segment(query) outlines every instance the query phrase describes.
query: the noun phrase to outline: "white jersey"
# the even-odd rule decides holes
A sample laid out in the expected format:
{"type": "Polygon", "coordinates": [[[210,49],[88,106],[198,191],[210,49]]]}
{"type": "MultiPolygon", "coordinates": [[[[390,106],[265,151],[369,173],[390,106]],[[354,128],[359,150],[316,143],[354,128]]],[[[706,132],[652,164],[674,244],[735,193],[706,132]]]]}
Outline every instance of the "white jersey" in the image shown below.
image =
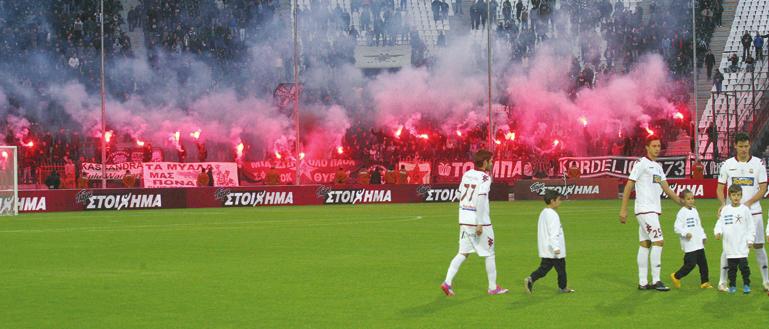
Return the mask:
{"type": "Polygon", "coordinates": [[[641,157],[633,168],[628,179],[635,182],[635,187],[636,197],[634,209],[635,215],[653,213],[661,214],[661,199],[662,188],[660,183],[667,180],[661,165],[658,162],[652,161],[645,157],[641,157]]]}
{"type": "MultiPolygon", "coordinates": [[[[736,157],[732,157],[723,162],[720,168],[718,183],[727,185],[727,189],[732,185],[736,184],[742,187],[742,197],[741,202],[744,203],[755,196],[759,189],[759,184],[767,183],[767,172],[765,167],[760,159],[753,157],[747,162],[741,162],[737,161],[736,157]]],[[[750,206],[751,214],[761,214],[762,212],[760,201],[759,201],[750,206]]]]}
{"type": "Polygon", "coordinates": [[[549,208],[545,208],[540,213],[538,221],[538,249],[539,257],[544,258],[566,258],[565,238],[558,213],[553,209],[549,208]],[[556,255],[553,250],[560,250],[560,253],[556,255]]]}
{"type": "Polygon", "coordinates": [[[459,223],[465,225],[491,225],[489,210],[489,200],[488,196],[490,189],[492,179],[487,173],[473,169],[464,173],[462,180],[459,186],[459,223]]]}
{"type": "Polygon", "coordinates": [[[682,207],[678,212],[674,226],[675,233],[679,235],[682,250],[687,253],[704,248],[703,240],[707,237],[701,224],[700,217],[696,208],[692,208],[682,207]],[[690,233],[692,235],[690,240],[686,240],[686,235],[690,233]]]}
{"type": "Polygon", "coordinates": [[[729,204],[722,209],[721,214],[716,224],[714,231],[715,234],[722,234],[723,248],[723,252],[727,258],[744,258],[748,256],[749,252],[748,243],[754,243],[755,227],[752,215],[748,207],[740,204],[737,208],[729,204]]]}

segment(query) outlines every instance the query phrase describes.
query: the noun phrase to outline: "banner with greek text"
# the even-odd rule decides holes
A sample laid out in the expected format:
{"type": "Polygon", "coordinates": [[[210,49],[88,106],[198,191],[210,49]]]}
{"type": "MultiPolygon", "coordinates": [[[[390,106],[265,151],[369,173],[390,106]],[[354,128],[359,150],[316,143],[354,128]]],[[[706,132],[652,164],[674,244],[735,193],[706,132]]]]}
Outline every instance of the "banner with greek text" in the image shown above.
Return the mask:
{"type": "MultiPolygon", "coordinates": [[[[529,177],[533,176],[533,167],[531,162],[520,160],[496,160],[493,162],[492,175],[495,181],[502,182],[508,182],[521,177],[529,177]]],[[[452,183],[459,182],[463,174],[467,171],[474,168],[473,162],[467,161],[466,162],[460,161],[441,161],[437,163],[437,175],[435,176],[438,183],[452,183]]]]}
{"type": "MultiPolygon", "coordinates": [[[[125,162],[118,164],[108,164],[105,168],[106,178],[110,180],[122,180],[127,170],[135,177],[142,177],[143,167],[142,162],[125,162]]],[[[94,163],[81,163],[81,176],[91,180],[98,180],[102,179],[102,164],[94,163]]]]}
{"type": "Polygon", "coordinates": [[[144,187],[151,188],[184,187],[197,187],[197,178],[202,169],[212,168],[214,186],[221,187],[227,187],[238,186],[238,179],[237,164],[233,162],[180,163],[163,162],[152,162],[143,164],[143,177],[144,187]]]}
{"type": "MultiPolygon", "coordinates": [[[[308,160],[301,161],[299,170],[302,176],[302,184],[324,184],[333,182],[336,173],[340,167],[349,175],[351,170],[354,170],[358,165],[357,161],[351,160],[334,159],[328,160],[308,160]]],[[[266,161],[244,162],[242,168],[245,179],[254,182],[260,182],[265,180],[267,172],[274,166],[276,171],[279,175],[281,184],[293,184],[296,171],[296,162],[292,160],[284,161],[266,161]]]]}

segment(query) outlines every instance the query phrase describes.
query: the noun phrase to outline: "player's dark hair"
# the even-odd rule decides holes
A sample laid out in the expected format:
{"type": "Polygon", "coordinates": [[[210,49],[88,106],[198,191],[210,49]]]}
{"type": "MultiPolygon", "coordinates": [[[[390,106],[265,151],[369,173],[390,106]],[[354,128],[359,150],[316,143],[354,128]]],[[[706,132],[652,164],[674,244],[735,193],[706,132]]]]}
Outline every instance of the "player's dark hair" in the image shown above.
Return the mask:
{"type": "Polygon", "coordinates": [[[552,189],[546,189],[544,195],[544,202],[548,205],[550,205],[552,201],[556,200],[558,197],[562,197],[562,195],[559,191],[552,189]]]}
{"type": "Polygon", "coordinates": [[[645,140],[645,146],[649,146],[651,143],[652,142],[656,140],[657,141],[661,141],[661,140],[660,136],[656,135],[651,135],[646,137],[645,140]]]}
{"type": "Polygon", "coordinates": [[[740,193],[742,192],[742,188],[740,185],[734,184],[728,188],[728,193],[731,194],[736,193],[740,193]]]}
{"type": "Polygon", "coordinates": [[[734,144],[745,141],[749,142],[750,140],[750,139],[749,135],[745,132],[739,132],[735,134],[734,140],[734,144]]]}
{"type": "Polygon", "coordinates": [[[473,157],[473,161],[476,167],[480,167],[483,166],[484,162],[491,159],[493,155],[494,154],[490,151],[483,149],[481,149],[475,153],[473,157]]]}
{"type": "Polygon", "coordinates": [[[685,189],[679,193],[679,197],[683,199],[684,198],[688,195],[693,195],[693,193],[692,191],[688,189],[685,189]]]}

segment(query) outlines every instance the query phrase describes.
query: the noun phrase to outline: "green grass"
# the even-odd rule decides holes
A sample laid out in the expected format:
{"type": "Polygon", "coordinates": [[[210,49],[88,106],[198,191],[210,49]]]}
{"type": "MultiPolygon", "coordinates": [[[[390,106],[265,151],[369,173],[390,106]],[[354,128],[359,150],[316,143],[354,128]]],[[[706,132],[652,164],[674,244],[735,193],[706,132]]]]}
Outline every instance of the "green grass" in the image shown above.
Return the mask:
{"type": "MultiPolygon", "coordinates": [[[[697,270],[684,279],[684,288],[665,293],[636,291],[637,224],[632,217],[627,225],[617,223],[619,200],[605,201],[566,201],[560,209],[567,244],[569,285],[578,291],[572,295],[557,294],[555,270],[536,284],[533,296],[524,294],[521,280],[537,267],[536,221],[543,202],[496,202],[491,205],[496,237],[499,283],[511,289],[509,295],[487,296],[484,262],[474,255],[465,262],[454,282],[457,297],[446,298],[438,287],[457,248],[456,204],[375,205],[66,213],[26,215],[0,218],[0,328],[283,328],[287,327],[368,328],[526,327],[531,328],[564,327],[709,327],[754,328],[767,321],[769,298],[760,289],[760,276],[754,257],[750,256],[754,293],[750,296],[732,295],[700,290],[697,270]]],[[[683,254],[671,228],[677,208],[667,201],[662,219],[667,244],[663,253],[663,280],[671,285],[668,275],[681,265],[683,254]]],[[[712,239],[716,201],[698,200],[706,231],[712,239]]],[[[716,282],[720,242],[713,240],[706,245],[712,280],[716,282]]]]}

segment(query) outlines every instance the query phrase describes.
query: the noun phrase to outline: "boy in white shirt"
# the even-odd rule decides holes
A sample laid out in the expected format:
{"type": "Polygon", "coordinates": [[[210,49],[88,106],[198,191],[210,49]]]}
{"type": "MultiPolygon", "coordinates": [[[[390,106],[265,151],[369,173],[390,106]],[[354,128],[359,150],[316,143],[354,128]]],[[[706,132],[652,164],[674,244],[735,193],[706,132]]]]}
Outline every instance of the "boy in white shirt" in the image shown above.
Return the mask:
{"type": "Polygon", "coordinates": [[[539,268],[532,272],[531,275],[524,280],[524,286],[528,294],[532,292],[534,282],[543,277],[550,271],[552,267],[555,267],[558,275],[558,285],[562,293],[571,293],[575,291],[567,287],[567,278],[565,256],[566,258],[565,240],[563,231],[559,216],[556,210],[559,206],[561,202],[561,194],[557,191],[549,189],[545,191],[544,200],[547,205],[540,214],[538,222],[538,251],[541,261],[539,268]]]}
{"type": "Polygon", "coordinates": [[[736,292],[736,274],[738,266],[742,276],[744,285],[743,292],[748,295],[751,291],[750,284],[750,271],[747,258],[754,241],[755,231],[755,225],[753,221],[753,217],[749,208],[741,203],[742,193],[742,186],[735,184],[729,187],[728,191],[731,204],[722,208],[721,214],[716,224],[714,231],[717,240],[723,239],[723,252],[727,258],[728,270],[728,292],[732,293],[736,292]]]}
{"type": "Polygon", "coordinates": [[[704,289],[713,288],[709,281],[708,265],[704,249],[704,245],[706,241],[706,236],[697,209],[694,207],[695,203],[694,195],[690,190],[686,189],[680,193],[680,197],[684,202],[684,206],[678,212],[674,226],[675,233],[679,235],[682,249],[685,253],[684,258],[684,263],[680,269],[676,272],[671,274],[671,280],[676,288],[681,288],[681,279],[687,275],[693,270],[695,266],[699,266],[699,270],[701,281],[700,287],[704,289]]]}

